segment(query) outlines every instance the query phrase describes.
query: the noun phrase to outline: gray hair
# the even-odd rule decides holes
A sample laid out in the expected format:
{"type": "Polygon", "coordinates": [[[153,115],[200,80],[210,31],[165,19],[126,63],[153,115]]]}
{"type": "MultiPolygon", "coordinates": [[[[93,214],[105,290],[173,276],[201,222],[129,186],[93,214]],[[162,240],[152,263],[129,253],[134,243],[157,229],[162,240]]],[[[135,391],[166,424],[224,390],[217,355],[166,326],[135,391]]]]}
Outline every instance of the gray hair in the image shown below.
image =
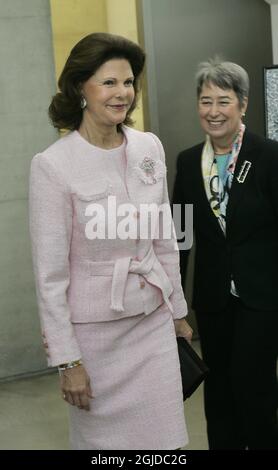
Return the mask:
{"type": "Polygon", "coordinates": [[[199,64],[197,74],[196,72],[197,92],[197,96],[199,97],[201,93],[203,85],[211,83],[222,89],[232,89],[236,94],[239,101],[240,107],[242,107],[246,98],[248,97],[249,91],[249,78],[245,69],[237,64],[232,62],[222,61],[218,57],[207,60],[207,62],[203,62],[199,64]]]}

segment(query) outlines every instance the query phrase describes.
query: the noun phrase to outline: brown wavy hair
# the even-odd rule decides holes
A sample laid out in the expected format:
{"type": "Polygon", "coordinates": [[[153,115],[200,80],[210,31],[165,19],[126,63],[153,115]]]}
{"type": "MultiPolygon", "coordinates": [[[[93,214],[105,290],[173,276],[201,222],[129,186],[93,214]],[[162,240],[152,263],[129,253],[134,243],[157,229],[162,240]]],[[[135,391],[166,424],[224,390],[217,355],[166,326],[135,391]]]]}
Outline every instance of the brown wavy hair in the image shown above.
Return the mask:
{"type": "Polygon", "coordinates": [[[134,76],[134,82],[135,98],[127,114],[124,124],[130,125],[134,124],[130,116],[137,103],[139,88],[139,80],[145,64],[145,54],[139,45],[123,37],[106,33],[92,33],[81,40],[73,47],[68,58],[58,81],[59,91],[52,99],[49,109],[49,116],[54,127],[60,129],[77,130],[80,126],[82,120],[83,112],[81,108],[81,85],[89,79],[97,70],[100,66],[110,59],[119,58],[124,58],[130,63],[134,76]]]}

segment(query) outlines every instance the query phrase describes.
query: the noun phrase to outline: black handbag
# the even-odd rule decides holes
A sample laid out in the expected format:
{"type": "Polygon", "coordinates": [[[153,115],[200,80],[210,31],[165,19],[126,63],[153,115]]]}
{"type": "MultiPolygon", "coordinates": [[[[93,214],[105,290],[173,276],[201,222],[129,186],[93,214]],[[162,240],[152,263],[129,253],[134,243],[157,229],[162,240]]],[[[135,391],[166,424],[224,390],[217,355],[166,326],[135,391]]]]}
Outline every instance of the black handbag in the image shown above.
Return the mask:
{"type": "Polygon", "coordinates": [[[185,338],[181,337],[177,337],[178,349],[180,363],[181,375],[183,391],[183,399],[185,400],[191,396],[192,394],[202,382],[208,373],[209,369],[205,363],[199,356],[185,338]]]}

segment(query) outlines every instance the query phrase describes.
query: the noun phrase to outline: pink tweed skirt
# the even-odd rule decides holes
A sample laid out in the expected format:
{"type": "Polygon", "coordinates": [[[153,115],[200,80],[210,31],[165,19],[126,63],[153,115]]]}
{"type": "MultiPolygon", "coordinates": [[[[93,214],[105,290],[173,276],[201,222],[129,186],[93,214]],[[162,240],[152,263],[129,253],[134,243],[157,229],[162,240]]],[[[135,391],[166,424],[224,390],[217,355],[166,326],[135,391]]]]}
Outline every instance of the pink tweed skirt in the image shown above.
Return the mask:
{"type": "Polygon", "coordinates": [[[69,405],[70,417],[70,432],[71,448],[78,450],[89,449],[94,450],[161,449],[176,449],[184,446],[188,441],[184,415],[184,411],[177,348],[173,320],[170,312],[165,304],[148,316],[144,314],[113,321],[82,324],[74,324],[75,333],[81,350],[84,363],[90,378],[94,397],[91,401],[91,408],[89,412],[69,405]]]}

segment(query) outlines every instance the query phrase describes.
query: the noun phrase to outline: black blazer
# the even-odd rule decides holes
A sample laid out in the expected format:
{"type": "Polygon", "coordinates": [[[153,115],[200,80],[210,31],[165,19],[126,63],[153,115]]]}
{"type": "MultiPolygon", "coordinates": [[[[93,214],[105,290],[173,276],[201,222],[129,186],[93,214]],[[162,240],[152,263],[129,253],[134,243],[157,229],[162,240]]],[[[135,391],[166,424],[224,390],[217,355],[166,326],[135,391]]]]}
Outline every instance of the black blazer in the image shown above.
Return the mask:
{"type": "MultiPolygon", "coordinates": [[[[225,308],[229,298],[231,278],[233,278],[240,297],[248,307],[260,310],[271,310],[278,309],[278,143],[252,134],[246,130],[236,166],[226,214],[226,238],[223,233],[216,218],[211,209],[207,199],[201,172],[201,156],[203,143],[182,152],[178,155],[176,180],[174,186],[173,203],[193,203],[194,230],[196,247],[193,298],[192,307],[198,311],[217,311],[225,308]],[[245,160],[251,161],[251,166],[244,182],[239,184],[237,177],[245,160]]],[[[180,251],[182,280],[185,280],[187,263],[189,251],[180,251]]]]}

